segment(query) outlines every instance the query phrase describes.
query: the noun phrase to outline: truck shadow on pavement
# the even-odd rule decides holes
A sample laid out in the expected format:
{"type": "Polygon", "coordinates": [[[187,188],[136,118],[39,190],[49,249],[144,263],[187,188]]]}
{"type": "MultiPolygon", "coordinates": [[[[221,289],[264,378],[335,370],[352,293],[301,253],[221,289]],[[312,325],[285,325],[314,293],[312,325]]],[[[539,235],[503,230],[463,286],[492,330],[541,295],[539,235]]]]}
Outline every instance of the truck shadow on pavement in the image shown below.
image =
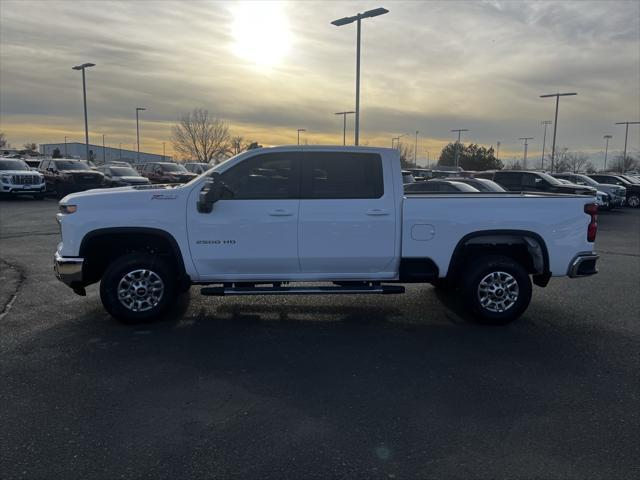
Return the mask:
{"type": "MultiPolygon", "coordinates": [[[[395,305],[310,305],[298,300],[272,306],[257,301],[249,304],[232,300],[185,315],[186,307],[177,308],[164,322],[134,326],[119,325],[100,311],[92,312],[38,334],[24,346],[18,359],[5,363],[0,370],[8,381],[4,397],[10,413],[4,423],[5,434],[22,436],[30,450],[6,449],[6,460],[16,471],[68,478],[74,476],[74,463],[64,461],[70,440],[86,466],[83,473],[161,477],[234,476],[245,478],[302,477],[311,470],[320,476],[426,476],[527,477],[534,471],[542,477],[622,477],[629,467],[639,420],[628,413],[634,410],[638,388],[621,388],[637,381],[635,366],[601,351],[598,344],[628,342],[615,333],[563,328],[526,321],[499,329],[457,324],[427,317],[420,323],[396,323],[407,310],[395,305]]],[[[415,311],[425,311],[419,302],[415,311]]]]}

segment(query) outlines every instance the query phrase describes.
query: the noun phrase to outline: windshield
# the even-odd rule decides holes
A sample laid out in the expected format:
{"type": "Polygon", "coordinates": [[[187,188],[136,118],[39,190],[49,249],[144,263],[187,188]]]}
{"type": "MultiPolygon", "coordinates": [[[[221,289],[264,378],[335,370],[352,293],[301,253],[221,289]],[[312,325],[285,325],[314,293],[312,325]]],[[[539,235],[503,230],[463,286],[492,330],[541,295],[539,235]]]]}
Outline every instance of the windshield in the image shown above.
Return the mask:
{"type": "Polygon", "coordinates": [[[112,175],[117,176],[139,176],[138,172],[136,172],[133,168],[125,167],[110,167],[109,169],[112,175]]]}
{"type": "Polygon", "coordinates": [[[183,165],[173,164],[164,164],[160,167],[166,172],[170,172],[183,173],[188,172],[184,166],[183,165]]]}
{"type": "Polygon", "coordinates": [[[637,179],[631,176],[626,175],[622,175],[622,179],[623,178],[627,180],[632,183],[636,184],[640,184],[640,180],[637,179]]]}
{"type": "Polygon", "coordinates": [[[24,162],[20,160],[0,160],[0,170],[29,170],[28,166],[24,162]]]}
{"type": "Polygon", "coordinates": [[[85,163],[80,161],[60,161],[55,161],[55,165],[58,170],[91,170],[89,166],[85,163]]]}
{"type": "Polygon", "coordinates": [[[599,185],[596,181],[585,175],[583,175],[577,174],[576,176],[577,178],[585,183],[590,186],[596,187],[599,185]]]}
{"type": "Polygon", "coordinates": [[[538,172],[537,175],[544,179],[548,182],[553,185],[562,185],[562,182],[548,174],[543,172],[538,172]]]}

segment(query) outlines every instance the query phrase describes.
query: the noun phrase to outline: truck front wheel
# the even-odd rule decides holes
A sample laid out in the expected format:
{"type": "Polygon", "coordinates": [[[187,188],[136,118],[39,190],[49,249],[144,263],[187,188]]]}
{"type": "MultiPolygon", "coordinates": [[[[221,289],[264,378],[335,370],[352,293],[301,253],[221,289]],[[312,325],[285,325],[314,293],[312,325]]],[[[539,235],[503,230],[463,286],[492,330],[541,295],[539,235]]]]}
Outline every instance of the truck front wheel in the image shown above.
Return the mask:
{"type": "Polygon", "coordinates": [[[497,325],[509,323],[519,318],[527,308],[531,300],[532,288],[530,277],[522,265],[509,257],[498,255],[487,255],[477,259],[463,276],[461,288],[467,305],[476,320],[480,323],[497,325]]]}
{"type": "Polygon", "coordinates": [[[100,292],[101,300],[106,310],[114,317],[126,323],[135,323],[153,320],[160,316],[171,306],[176,295],[176,276],[169,263],[160,257],[144,253],[131,253],[118,258],[106,269],[100,284],[100,292]]]}

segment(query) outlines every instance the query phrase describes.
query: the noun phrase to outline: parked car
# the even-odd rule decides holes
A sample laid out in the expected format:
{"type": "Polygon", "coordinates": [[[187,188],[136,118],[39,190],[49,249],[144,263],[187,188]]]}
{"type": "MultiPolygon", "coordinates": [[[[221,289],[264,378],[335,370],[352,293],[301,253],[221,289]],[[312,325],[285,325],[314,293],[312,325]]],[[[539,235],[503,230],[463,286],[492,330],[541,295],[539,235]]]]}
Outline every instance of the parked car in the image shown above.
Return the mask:
{"type": "Polygon", "coordinates": [[[412,174],[416,181],[420,181],[427,180],[431,178],[432,178],[431,171],[432,170],[426,169],[419,169],[415,168],[417,169],[408,169],[407,171],[412,174]]]}
{"type": "Polygon", "coordinates": [[[608,174],[590,174],[589,177],[600,183],[614,184],[626,188],[626,204],[631,207],[636,208],[640,207],[640,184],[636,184],[618,175],[608,174]]]}
{"type": "Polygon", "coordinates": [[[212,168],[214,166],[207,163],[193,162],[186,162],[185,164],[184,162],[184,167],[190,172],[198,175],[203,173],[212,168]]]}
{"type": "Polygon", "coordinates": [[[505,170],[493,171],[480,172],[475,175],[476,178],[486,178],[494,181],[504,188],[509,191],[522,192],[538,192],[561,193],[579,195],[590,195],[595,197],[596,193],[596,189],[587,186],[575,185],[564,185],[555,178],[548,174],[543,172],[529,171],[505,170]]]}
{"type": "Polygon", "coordinates": [[[5,197],[21,195],[31,195],[38,199],[44,198],[45,188],[45,183],[44,176],[38,172],[32,171],[24,161],[19,159],[10,159],[0,158],[0,196],[5,197]]]}
{"type": "Polygon", "coordinates": [[[567,180],[575,184],[589,186],[608,194],[610,198],[610,209],[624,205],[626,201],[626,191],[625,187],[613,184],[607,184],[599,183],[587,175],[567,172],[563,173],[556,173],[551,175],[554,177],[561,180],[567,180]]]}
{"type": "Polygon", "coordinates": [[[97,168],[104,176],[104,186],[109,187],[117,187],[135,185],[146,185],[150,184],[149,179],[140,175],[136,170],[129,166],[114,165],[110,164],[111,165],[101,166],[97,168]]]}
{"type": "Polygon", "coordinates": [[[120,166],[133,168],[131,164],[131,163],[123,161],[111,161],[106,163],[106,165],[111,166],[120,166]]]}
{"type": "MultiPolygon", "coordinates": [[[[610,196],[605,192],[599,191],[601,190],[596,190],[596,196],[595,194],[596,203],[600,210],[610,210],[611,206],[610,205],[610,196]]],[[[575,186],[576,184],[568,180],[559,178],[557,180],[566,185],[571,185],[575,186]]]]}
{"type": "Polygon", "coordinates": [[[22,159],[27,165],[31,170],[36,170],[38,169],[41,162],[41,159],[22,159]]]}
{"type": "Polygon", "coordinates": [[[101,302],[110,314],[129,323],[155,319],[173,305],[176,295],[197,283],[205,296],[305,294],[398,294],[406,291],[402,283],[428,283],[444,279],[460,288],[458,293],[476,321],[501,324],[516,320],[526,309],[532,296],[532,283],[545,287],[552,276],[582,277],[597,273],[594,244],[597,228],[597,209],[591,197],[549,194],[453,195],[404,195],[399,155],[396,149],[361,147],[305,146],[304,150],[297,147],[264,148],[241,153],[189,183],[169,189],[159,186],[153,191],[131,187],[73,194],[60,201],[58,217],[62,239],[53,255],[57,277],[82,296],[86,286],[99,281],[101,302]],[[332,282],[332,286],[317,286],[317,282],[332,282]]]}
{"type": "Polygon", "coordinates": [[[447,180],[431,179],[433,180],[422,181],[404,185],[404,189],[405,193],[452,193],[467,192],[465,193],[479,192],[479,190],[465,183],[447,180]]]}
{"type": "Polygon", "coordinates": [[[197,175],[188,171],[183,165],[169,162],[150,162],[143,165],[141,170],[141,174],[154,184],[173,184],[186,183],[196,177],[197,175]]]}
{"type": "Polygon", "coordinates": [[[411,172],[406,170],[402,170],[402,180],[403,184],[408,184],[416,182],[415,178],[411,172]]]}
{"type": "Polygon", "coordinates": [[[481,192],[505,192],[506,190],[494,181],[483,178],[469,178],[456,177],[444,179],[446,180],[450,180],[469,185],[481,192]]]}
{"type": "Polygon", "coordinates": [[[70,193],[82,191],[95,188],[99,188],[103,185],[104,175],[90,168],[88,164],[81,160],[61,159],[44,159],[39,166],[39,171],[43,174],[46,182],[46,191],[55,195],[61,197],[70,193]]]}

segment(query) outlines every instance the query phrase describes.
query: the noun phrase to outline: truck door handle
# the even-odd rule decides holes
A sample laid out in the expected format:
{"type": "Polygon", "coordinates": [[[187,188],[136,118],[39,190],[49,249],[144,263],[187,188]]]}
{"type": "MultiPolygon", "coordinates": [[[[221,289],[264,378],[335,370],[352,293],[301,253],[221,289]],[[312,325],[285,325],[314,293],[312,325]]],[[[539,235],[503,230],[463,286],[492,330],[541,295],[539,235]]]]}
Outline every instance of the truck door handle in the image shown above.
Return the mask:
{"type": "Polygon", "coordinates": [[[293,214],[292,212],[284,209],[276,209],[269,212],[270,217],[271,216],[292,216],[293,214]]]}
{"type": "Polygon", "coordinates": [[[389,215],[389,211],[375,208],[377,209],[371,209],[366,212],[367,215],[372,216],[384,216],[389,215]]]}

